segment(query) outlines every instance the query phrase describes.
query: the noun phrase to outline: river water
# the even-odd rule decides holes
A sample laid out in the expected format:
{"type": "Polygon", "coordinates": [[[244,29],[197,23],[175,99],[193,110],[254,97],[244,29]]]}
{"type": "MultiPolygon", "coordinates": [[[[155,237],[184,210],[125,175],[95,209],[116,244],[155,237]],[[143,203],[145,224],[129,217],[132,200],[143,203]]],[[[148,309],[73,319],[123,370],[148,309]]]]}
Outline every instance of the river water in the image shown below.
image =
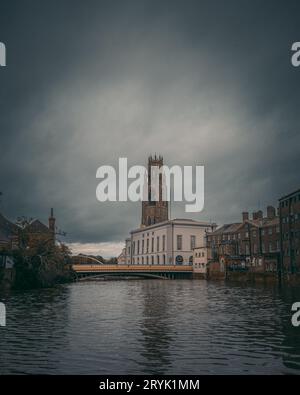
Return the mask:
{"type": "Polygon", "coordinates": [[[233,374],[300,374],[300,327],[291,326],[291,307],[293,302],[300,301],[300,289],[290,288],[281,291],[274,287],[231,285],[220,283],[183,279],[177,280],[147,280],[97,281],[76,283],[51,289],[11,293],[0,296],[0,301],[5,302],[7,311],[7,327],[0,327],[0,374],[233,374]]]}

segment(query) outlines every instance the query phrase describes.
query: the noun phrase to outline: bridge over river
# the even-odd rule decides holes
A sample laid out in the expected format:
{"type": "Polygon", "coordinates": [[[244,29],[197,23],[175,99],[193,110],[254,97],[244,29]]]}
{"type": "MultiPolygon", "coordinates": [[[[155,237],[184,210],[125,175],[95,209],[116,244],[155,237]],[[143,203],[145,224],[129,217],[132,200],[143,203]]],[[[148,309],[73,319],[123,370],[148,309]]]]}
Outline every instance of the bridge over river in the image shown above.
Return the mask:
{"type": "Polygon", "coordinates": [[[72,267],[76,274],[78,279],[82,279],[88,277],[99,278],[115,276],[120,277],[120,276],[131,277],[135,276],[140,277],[171,279],[176,278],[191,278],[193,275],[193,267],[189,265],[129,265],[115,264],[111,265],[107,264],[73,264],[72,267]]]}

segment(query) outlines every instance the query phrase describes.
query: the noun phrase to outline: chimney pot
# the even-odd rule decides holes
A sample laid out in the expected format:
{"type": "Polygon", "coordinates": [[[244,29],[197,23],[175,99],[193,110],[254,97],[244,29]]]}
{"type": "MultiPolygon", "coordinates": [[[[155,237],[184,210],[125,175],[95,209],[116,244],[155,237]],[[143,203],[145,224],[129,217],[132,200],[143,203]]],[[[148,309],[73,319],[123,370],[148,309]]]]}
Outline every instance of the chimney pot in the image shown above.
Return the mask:
{"type": "Polygon", "coordinates": [[[244,221],[249,220],[249,213],[247,212],[243,212],[242,215],[243,222],[246,222],[244,221]]]}

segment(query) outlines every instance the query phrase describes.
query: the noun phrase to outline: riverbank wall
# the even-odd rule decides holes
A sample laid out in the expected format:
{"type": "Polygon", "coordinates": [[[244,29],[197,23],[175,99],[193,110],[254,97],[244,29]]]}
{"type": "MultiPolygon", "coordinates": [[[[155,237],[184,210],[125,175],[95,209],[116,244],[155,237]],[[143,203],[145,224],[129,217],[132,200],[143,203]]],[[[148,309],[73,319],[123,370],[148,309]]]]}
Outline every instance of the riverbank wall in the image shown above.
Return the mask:
{"type": "Polygon", "coordinates": [[[225,272],[215,271],[210,271],[207,276],[206,275],[207,280],[215,280],[220,281],[220,280],[232,282],[247,283],[260,283],[273,285],[274,284],[280,284],[284,286],[300,286],[300,273],[294,274],[285,274],[280,277],[277,272],[262,272],[242,271],[244,272],[236,271],[229,271],[225,272]]]}

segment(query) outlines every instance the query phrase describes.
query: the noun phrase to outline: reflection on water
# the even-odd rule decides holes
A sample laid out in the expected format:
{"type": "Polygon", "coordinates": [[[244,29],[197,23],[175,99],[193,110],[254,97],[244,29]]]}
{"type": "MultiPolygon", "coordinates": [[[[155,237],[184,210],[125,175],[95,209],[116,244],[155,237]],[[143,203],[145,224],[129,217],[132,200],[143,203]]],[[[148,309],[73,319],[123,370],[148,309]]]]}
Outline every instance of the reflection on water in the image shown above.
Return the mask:
{"type": "Polygon", "coordinates": [[[7,304],[7,326],[0,329],[0,373],[109,374],[173,374],[282,373],[300,373],[300,328],[291,327],[291,304],[300,300],[300,289],[291,288],[280,291],[276,288],[259,286],[226,285],[198,280],[132,280],[128,281],[114,281],[77,283],[49,290],[21,292],[0,296],[0,300],[7,304]]]}

